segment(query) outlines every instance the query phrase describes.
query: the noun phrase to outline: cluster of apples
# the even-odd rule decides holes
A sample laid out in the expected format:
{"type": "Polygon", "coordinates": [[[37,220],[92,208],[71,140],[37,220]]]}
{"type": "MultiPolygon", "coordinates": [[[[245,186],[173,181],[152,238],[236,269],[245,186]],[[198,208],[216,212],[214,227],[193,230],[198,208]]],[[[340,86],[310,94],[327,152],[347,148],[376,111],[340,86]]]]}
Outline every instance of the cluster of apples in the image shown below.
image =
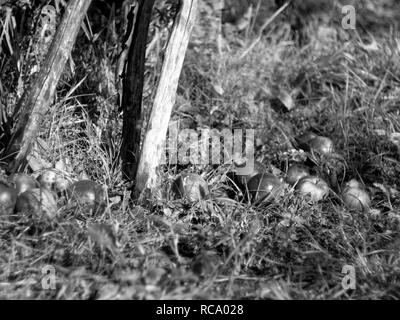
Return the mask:
{"type": "MultiPolygon", "coordinates": [[[[295,164],[289,167],[287,174],[288,183],[295,185],[300,192],[301,193],[310,195],[313,201],[318,201],[324,199],[329,193],[330,188],[324,180],[316,176],[311,176],[308,168],[303,165],[295,164]]],[[[345,185],[341,192],[338,190],[344,204],[351,209],[361,211],[368,211],[371,203],[370,197],[361,184],[355,180],[351,180],[345,184],[345,185]]],[[[317,135],[311,132],[307,132],[296,139],[300,147],[314,155],[318,155],[328,157],[328,158],[334,155],[334,146],[333,141],[329,138],[317,135]]]]}
{"type": "MultiPolygon", "coordinates": [[[[287,182],[295,187],[298,192],[309,197],[312,202],[317,202],[324,199],[329,195],[330,189],[327,183],[321,177],[310,175],[309,169],[303,165],[295,164],[290,166],[287,173],[287,182]]],[[[358,181],[354,180],[350,180],[345,186],[341,194],[343,203],[353,210],[366,211],[369,209],[371,201],[369,195],[358,181]]]]}
{"type": "MultiPolygon", "coordinates": [[[[351,209],[361,211],[367,211],[370,209],[371,201],[370,197],[361,183],[353,179],[347,182],[342,190],[338,190],[344,204],[351,209]]],[[[313,154],[321,155],[329,158],[334,155],[335,150],[333,142],[330,138],[319,136],[311,132],[307,132],[296,139],[301,148],[309,151],[313,154]]],[[[324,190],[329,190],[326,183],[321,179],[317,177],[314,177],[315,184],[321,187],[310,193],[316,195],[320,194],[326,196],[324,190]]],[[[294,177],[298,174],[306,176],[306,168],[302,167],[300,170],[296,164],[293,168],[289,168],[288,175],[290,174],[294,177]],[[297,173],[299,171],[302,173],[297,173]]],[[[306,186],[301,182],[310,178],[307,177],[300,177],[298,184],[298,188],[308,189],[308,186],[306,186]]]]}
{"type": "MultiPolygon", "coordinates": [[[[331,189],[326,181],[322,178],[316,175],[311,174],[310,168],[303,164],[298,163],[294,163],[289,166],[284,178],[280,178],[272,174],[266,173],[266,168],[262,163],[255,161],[252,172],[246,175],[234,175],[234,182],[243,190],[248,193],[252,203],[259,203],[263,201],[270,201],[282,195],[284,191],[286,183],[295,189],[298,193],[313,203],[318,202],[326,198],[329,194],[331,189]]],[[[340,194],[343,203],[351,209],[365,211],[369,209],[371,201],[369,196],[361,184],[355,180],[350,180],[345,186],[340,194]]],[[[318,155],[328,157],[334,154],[334,145],[331,139],[323,136],[319,136],[313,133],[306,133],[298,138],[300,148],[309,151],[313,156],[318,155]]]]}
{"type": "MultiPolygon", "coordinates": [[[[239,168],[244,166],[246,162],[235,163],[236,171],[229,176],[233,181],[244,193],[248,195],[252,203],[255,204],[266,201],[272,201],[282,196],[287,185],[293,187],[299,194],[312,203],[318,202],[326,198],[330,194],[331,189],[326,181],[322,178],[316,175],[311,174],[310,168],[303,164],[298,163],[294,163],[289,166],[284,178],[278,177],[272,174],[268,173],[266,167],[261,163],[255,160],[254,165],[249,173],[242,175],[237,174],[239,168]]],[[[183,198],[192,201],[196,201],[206,199],[210,194],[207,182],[199,175],[195,173],[182,172],[173,182],[171,189],[174,198],[179,199],[183,198]]],[[[365,211],[369,209],[371,201],[368,194],[360,183],[355,180],[350,180],[340,193],[343,203],[351,209],[365,211]]],[[[319,136],[313,133],[306,133],[298,138],[299,146],[314,155],[319,155],[328,157],[334,153],[334,145],[331,139],[323,136],[319,136]]]]}
{"type": "Polygon", "coordinates": [[[104,201],[105,196],[103,188],[100,184],[90,180],[81,180],[73,182],[63,177],[52,170],[45,170],[36,178],[26,174],[15,174],[9,177],[4,183],[0,183],[0,214],[26,213],[46,217],[52,219],[57,216],[58,210],[58,203],[61,198],[65,199],[71,204],[83,207],[89,206],[93,208],[104,201]]]}

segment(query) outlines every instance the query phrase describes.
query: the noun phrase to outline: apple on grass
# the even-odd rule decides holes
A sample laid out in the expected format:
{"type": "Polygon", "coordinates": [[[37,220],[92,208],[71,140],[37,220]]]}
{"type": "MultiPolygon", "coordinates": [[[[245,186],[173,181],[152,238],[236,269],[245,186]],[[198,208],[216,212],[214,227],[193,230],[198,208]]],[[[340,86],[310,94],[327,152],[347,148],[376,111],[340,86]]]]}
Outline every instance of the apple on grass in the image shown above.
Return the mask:
{"type": "Polygon", "coordinates": [[[367,211],[370,209],[371,201],[370,197],[359,182],[353,179],[348,182],[345,187],[342,193],[342,198],[345,205],[351,209],[359,211],[367,211]]]}
{"type": "Polygon", "coordinates": [[[258,203],[264,201],[270,201],[277,198],[283,194],[285,184],[277,177],[271,174],[265,173],[259,173],[252,177],[247,184],[247,189],[251,198],[252,203],[258,203]]]}
{"type": "Polygon", "coordinates": [[[313,202],[318,202],[326,198],[329,194],[330,189],[328,185],[324,180],[319,177],[315,176],[306,176],[299,180],[296,186],[296,190],[302,195],[307,197],[313,202]]]}
{"type": "Polygon", "coordinates": [[[173,195],[175,199],[180,199],[185,198],[192,202],[201,200],[206,199],[209,195],[209,190],[207,182],[199,175],[195,173],[191,173],[183,172],[173,181],[171,189],[173,195]]]}
{"type": "Polygon", "coordinates": [[[7,187],[6,185],[0,184],[0,215],[3,213],[7,214],[11,214],[13,213],[16,202],[17,197],[17,193],[15,189],[13,188],[7,187]]]}

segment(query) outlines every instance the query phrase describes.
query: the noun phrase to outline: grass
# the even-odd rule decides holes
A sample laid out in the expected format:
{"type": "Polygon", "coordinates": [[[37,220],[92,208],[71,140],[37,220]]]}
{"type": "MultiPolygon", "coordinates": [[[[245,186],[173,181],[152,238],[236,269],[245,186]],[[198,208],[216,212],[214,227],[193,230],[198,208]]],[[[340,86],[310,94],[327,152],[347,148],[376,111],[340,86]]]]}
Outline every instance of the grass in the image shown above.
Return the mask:
{"type": "MultiPolygon", "coordinates": [[[[77,94],[72,93],[60,100],[57,110],[48,115],[41,136],[50,145],[46,160],[52,163],[63,160],[67,172],[74,177],[85,175],[108,186],[107,209],[97,217],[60,204],[58,218],[52,222],[33,216],[0,216],[0,297],[10,299],[337,299],[400,299],[400,291],[400,158],[399,143],[393,138],[400,130],[398,99],[399,44],[395,27],[391,33],[372,18],[369,10],[358,22],[368,24],[368,34],[359,29],[344,31],[338,23],[321,21],[321,14],[312,17],[303,28],[309,40],[300,45],[284,19],[276,19],[252,50],[243,54],[256,37],[231,34],[223,45],[221,55],[205,54],[193,47],[189,50],[182,75],[173,120],[191,119],[191,124],[198,128],[252,128],[256,130],[256,158],[283,176],[288,162],[300,155],[294,148],[294,137],[310,128],[332,139],[347,169],[341,171],[337,193],[345,182],[353,178],[363,182],[371,196],[373,210],[365,214],[347,209],[334,192],[324,201],[312,205],[288,187],[280,200],[255,206],[239,196],[230,199],[224,194],[228,191],[227,174],[231,165],[190,167],[205,178],[210,185],[211,199],[196,203],[165,198],[153,202],[151,208],[142,207],[129,198],[129,184],[121,178],[118,155],[121,124],[119,114],[111,112],[106,99],[95,122],[77,94]],[[356,289],[342,289],[343,269],[346,265],[356,268],[356,289]],[[55,271],[56,289],[43,289],[45,266],[55,271]],[[291,96],[296,107],[289,111],[276,104],[282,95],[291,96]],[[218,88],[223,88],[224,94],[218,94],[218,88]]],[[[171,165],[162,172],[165,186],[184,168],[171,165]]],[[[155,48],[149,59],[156,71],[158,53],[155,48]]],[[[329,177],[329,173],[320,165],[316,170],[329,177]]],[[[146,94],[145,107],[150,106],[151,94],[146,94]]],[[[148,83],[155,81],[150,75],[148,83]]]]}

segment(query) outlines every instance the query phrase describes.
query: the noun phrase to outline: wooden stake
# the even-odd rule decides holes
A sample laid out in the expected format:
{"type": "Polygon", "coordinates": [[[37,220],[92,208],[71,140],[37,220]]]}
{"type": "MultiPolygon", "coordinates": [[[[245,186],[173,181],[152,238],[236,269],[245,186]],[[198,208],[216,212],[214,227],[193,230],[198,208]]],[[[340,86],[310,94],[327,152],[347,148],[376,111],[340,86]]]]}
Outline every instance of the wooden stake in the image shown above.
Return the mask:
{"type": "Polygon", "coordinates": [[[36,138],[43,118],[53,100],[57,84],[73,47],[83,19],[90,5],[91,0],[70,0],[64,14],[48,53],[32,86],[29,91],[25,92],[18,104],[18,108],[20,111],[16,125],[6,151],[6,157],[11,158],[15,156],[14,160],[10,162],[9,169],[12,173],[19,169],[21,164],[25,163],[33,142],[36,138]]]}
{"type": "Polygon", "coordinates": [[[160,77],[146,133],[143,144],[136,179],[135,192],[136,196],[144,196],[143,192],[147,190],[153,193],[157,186],[158,181],[156,169],[159,164],[162,157],[163,149],[171,113],[175,102],[178,83],[182,68],[191,32],[194,26],[197,8],[197,0],[182,0],[180,12],[176,20],[171,34],[168,43],[160,77]]]}
{"type": "Polygon", "coordinates": [[[137,170],[140,147],[141,129],[141,116],[143,89],[144,80],[145,62],[146,47],[147,43],[149,26],[152,14],[152,10],[155,0],[139,0],[136,19],[131,44],[128,53],[126,71],[123,82],[123,91],[122,102],[123,118],[122,141],[121,149],[122,169],[124,176],[134,181],[137,170]]]}

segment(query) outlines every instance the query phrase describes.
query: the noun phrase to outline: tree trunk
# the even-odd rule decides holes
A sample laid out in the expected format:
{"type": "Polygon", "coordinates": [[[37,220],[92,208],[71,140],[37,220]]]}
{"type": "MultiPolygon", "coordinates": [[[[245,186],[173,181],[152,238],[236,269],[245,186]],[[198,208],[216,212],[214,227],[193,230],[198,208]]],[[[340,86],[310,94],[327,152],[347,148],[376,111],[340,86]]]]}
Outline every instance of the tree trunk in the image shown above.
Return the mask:
{"type": "Polygon", "coordinates": [[[33,84],[29,90],[23,94],[18,104],[18,108],[20,111],[14,131],[6,150],[6,156],[10,159],[9,171],[13,172],[17,171],[21,164],[25,163],[33,142],[36,138],[44,115],[47,111],[54,97],[56,87],[73,47],[83,19],[90,5],[91,0],[70,0],[64,14],[48,53],[33,84]]]}
{"type": "Polygon", "coordinates": [[[135,190],[136,196],[142,195],[146,198],[144,191],[149,191],[154,194],[158,183],[156,169],[159,165],[164,151],[164,144],[166,137],[169,121],[172,109],[175,102],[178,83],[183,63],[191,32],[195,22],[196,11],[197,7],[197,0],[183,0],[179,14],[176,20],[168,42],[165,57],[148,125],[141,152],[138,170],[136,178],[136,185],[135,190]]]}
{"type": "Polygon", "coordinates": [[[155,0],[139,0],[139,5],[131,45],[129,49],[127,66],[123,83],[123,93],[122,100],[123,118],[122,141],[121,149],[122,169],[124,175],[130,180],[134,180],[136,173],[140,148],[141,128],[140,124],[142,103],[145,63],[146,46],[148,37],[148,33],[152,10],[155,0]]]}

